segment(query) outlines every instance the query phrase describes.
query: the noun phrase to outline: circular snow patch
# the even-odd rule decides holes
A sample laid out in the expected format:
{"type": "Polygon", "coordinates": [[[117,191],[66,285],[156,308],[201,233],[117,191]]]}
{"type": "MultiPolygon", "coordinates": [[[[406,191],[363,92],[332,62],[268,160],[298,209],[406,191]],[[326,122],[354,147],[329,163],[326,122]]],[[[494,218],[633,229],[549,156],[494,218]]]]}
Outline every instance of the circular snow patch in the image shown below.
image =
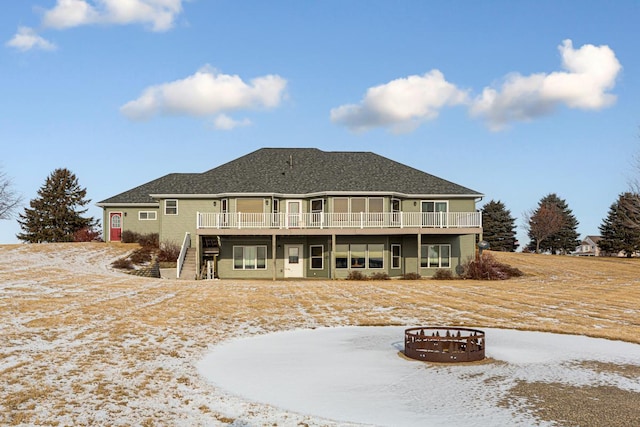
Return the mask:
{"type": "Polygon", "coordinates": [[[487,363],[456,365],[431,364],[398,357],[403,348],[404,327],[340,327],[290,331],[232,340],[215,347],[199,364],[198,369],[209,381],[221,388],[250,400],[270,404],[287,410],[339,421],[394,426],[436,425],[461,426],[547,425],[512,403],[505,403],[510,389],[520,382],[556,382],[576,386],[608,385],[640,393],[640,379],[609,372],[597,372],[582,365],[584,361],[629,365],[640,365],[640,345],[623,342],[577,336],[483,328],[486,334],[486,357],[491,360],[487,363]]]}

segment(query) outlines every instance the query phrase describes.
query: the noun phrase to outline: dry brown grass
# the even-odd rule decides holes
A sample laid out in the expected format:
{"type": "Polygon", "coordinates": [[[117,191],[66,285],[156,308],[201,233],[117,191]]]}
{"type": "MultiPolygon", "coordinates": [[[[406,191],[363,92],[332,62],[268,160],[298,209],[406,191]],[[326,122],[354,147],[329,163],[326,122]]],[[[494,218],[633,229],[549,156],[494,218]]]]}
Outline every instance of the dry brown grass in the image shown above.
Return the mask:
{"type": "MultiPolygon", "coordinates": [[[[640,343],[640,259],[581,258],[527,254],[493,253],[497,260],[523,270],[525,277],[504,281],[427,280],[409,281],[176,281],[141,278],[110,271],[103,266],[131,251],[135,246],[92,243],[0,246],[0,381],[0,424],[40,423],[83,424],[107,424],[123,417],[135,426],[157,419],[172,426],[185,418],[215,424],[238,419],[237,414],[223,413],[224,407],[215,399],[229,399],[201,379],[193,366],[211,344],[236,336],[294,328],[345,325],[467,325],[580,334],[640,343]],[[68,268],[57,261],[61,256],[69,262],[68,268]]],[[[242,407],[244,419],[260,419],[257,414],[275,410],[264,405],[235,402],[242,407]]],[[[300,423],[310,421],[300,415],[300,423]]]]}

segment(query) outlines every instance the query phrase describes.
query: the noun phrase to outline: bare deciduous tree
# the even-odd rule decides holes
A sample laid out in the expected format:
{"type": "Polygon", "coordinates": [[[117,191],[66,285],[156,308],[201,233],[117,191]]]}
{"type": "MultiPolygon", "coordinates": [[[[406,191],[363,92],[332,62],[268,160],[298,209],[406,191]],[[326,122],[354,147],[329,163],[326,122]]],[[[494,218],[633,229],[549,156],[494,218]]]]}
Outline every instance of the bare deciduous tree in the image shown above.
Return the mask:
{"type": "Polygon", "coordinates": [[[18,208],[22,201],[22,197],[13,190],[11,178],[10,180],[4,172],[0,171],[0,219],[9,219],[13,217],[17,208],[18,208]]]}
{"type": "Polygon", "coordinates": [[[530,237],[535,242],[536,248],[536,253],[540,253],[540,248],[541,242],[562,230],[565,224],[565,219],[561,211],[557,206],[549,204],[544,204],[535,210],[531,210],[524,213],[525,228],[526,228],[530,237]]]}
{"type": "MultiPolygon", "coordinates": [[[[631,198],[625,198],[624,200],[620,200],[619,203],[621,209],[624,213],[624,215],[621,219],[624,225],[632,229],[636,230],[640,229],[640,206],[631,198]]],[[[640,196],[640,153],[634,157],[632,166],[633,166],[636,175],[629,181],[631,193],[640,196]]]]}

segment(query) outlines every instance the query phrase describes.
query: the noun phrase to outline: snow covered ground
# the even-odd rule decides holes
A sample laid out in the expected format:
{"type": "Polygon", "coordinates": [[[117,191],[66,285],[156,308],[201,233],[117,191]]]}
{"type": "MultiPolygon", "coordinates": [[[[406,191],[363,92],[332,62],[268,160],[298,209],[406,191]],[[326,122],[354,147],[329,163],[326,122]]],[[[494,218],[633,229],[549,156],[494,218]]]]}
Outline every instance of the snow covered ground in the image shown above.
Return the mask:
{"type": "Polygon", "coordinates": [[[562,383],[577,387],[608,385],[640,393],[640,378],[631,378],[612,372],[603,374],[584,367],[583,362],[612,363],[622,365],[640,363],[640,345],[578,336],[496,329],[485,329],[487,340],[486,356],[491,359],[487,362],[455,365],[431,364],[405,359],[398,354],[403,348],[404,327],[346,327],[290,331],[234,340],[215,347],[199,364],[199,370],[214,384],[237,395],[293,411],[311,414],[335,420],[386,426],[426,426],[445,425],[454,427],[525,426],[552,426],[552,422],[542,422],[520,407],[506,403],[511,389],[520,381],[562,383]]]}
{"type": "MultiPolygon", "coordinates": [[[[640,355],[637,344],[591,338],[508,330],[504,327],[585,333],[597,332],[601,337],[624,336],[633,341],[640,333],[638,306],[640,294],[637,265],[624,261],[614,266],[621,272],[615,277],[588,270],[597,260],[560,260],[578,265],[541,273],[544,264],[536,267],[536,275],[506,283],[446,282],[312,282],[207,281],[189,282],[131,277],[108,267],[112,261],[130,251],[132,247],[100,244],[0,245],[0,425],[219,426],[269,426],[442,425],[640,426],[640,355]],[[487,363],[452,367],[405,360],[398,353],[404,327],[425,325],[427,319],[434,323],[476,325],[487,332],[487,363]],[[570,346],[558,346],[559,338],[570,346]]],[[[546,259],[529,257],[526,265],[546,259]]]]}

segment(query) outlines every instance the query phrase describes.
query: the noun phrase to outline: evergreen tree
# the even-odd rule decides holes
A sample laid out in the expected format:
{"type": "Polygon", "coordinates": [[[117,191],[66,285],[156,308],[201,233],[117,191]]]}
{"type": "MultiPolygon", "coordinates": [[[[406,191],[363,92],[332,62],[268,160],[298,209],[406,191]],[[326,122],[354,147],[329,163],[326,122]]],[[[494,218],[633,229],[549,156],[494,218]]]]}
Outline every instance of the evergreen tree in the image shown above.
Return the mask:
{"type": "Polygon", "coordinates": [[[630,227],[627,223],[629,217],[633,217],[633,212],[638,212],[640,209],[640,195],[628,192],[620,195],[617,201],[612,204],[609,210],[607,218],[605,218],[599,228],[601,233],[602,239],[597,243],[603,253],[614,254],[623,251],[627,257],[631,257],[634,252],[640,251],[640,229],[634,227],[630,227]]]}
{"type": "Polygon", "coordinates": [[[550,232],[544,239],[538,238],[532,234],[530,229],[529,235],[531,239],[530,248],[538,248],[538,250],[548,251],[553,254],[563,253],[565,254],[574,251],[576,247],[580,244],[578,231],[577,233],[578,222],[564,199],[559,198],[556,194],[552,193],[542,198],[539,203],[537,210],[533,213],[532,218],[543,212],[549,213],[556,212],[560,214],[560,223],[556,230],[550,230],[550,232]]]}
{"type": "Polygon", "coordinates": [[[496,201],[492,200],[483,206],[482,211],[483,239],[487,241],[490,245],[490,249],[498,251],[514,252],[519,245],[516,240],[515,221],[510,212],[501,201],[496,201]]]}
{"type": "Polygon", "coordinates": [[[88,209],[81,209],[91,201],[85,200],[86,188],[81,188],[75,175],[67,169],[56,169],[47,178],[45,183],[38,191],[38,197],[30,201],[30,208],[25,208],[23,214],[19,214],[18,222],[24,232],[17,234],[18,239],[30,243],[53,242],[69,242],[74,241],[74,233],[84,229],[93,229],[98,223],[93,217],[86,218],[82,216],[88,209]]]}

